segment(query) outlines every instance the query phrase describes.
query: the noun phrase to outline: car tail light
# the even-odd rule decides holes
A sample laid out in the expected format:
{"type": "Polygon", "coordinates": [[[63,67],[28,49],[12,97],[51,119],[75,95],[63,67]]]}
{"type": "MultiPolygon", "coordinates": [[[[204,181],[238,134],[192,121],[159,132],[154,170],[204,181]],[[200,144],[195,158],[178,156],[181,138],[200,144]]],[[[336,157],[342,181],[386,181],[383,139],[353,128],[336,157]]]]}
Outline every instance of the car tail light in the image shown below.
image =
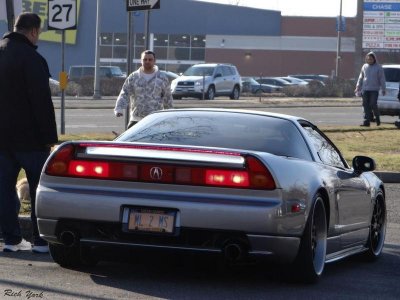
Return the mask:
{"type": "MultiPolygon", "coordinates": [[[[265,165],[257,158],[249,155],[243,158],[243,164],[236,168],[217,168],[209,163],[202,163],[201,166],[195,165],[187,165],[183,166],[170,163],[150,163],[142,161],[116,161],[105,158],[101,158],[88,155],[84,155],[86,147],[93,147],[97,145],[87,143],[78,145],[69,144],[59,147],[47,164],[45,170],[46,174],[52,176],[58,176],[84,178],[90,178],[125,181],[148,182],[188,185],[209,186],[232,188],[264,189],[271,190],[276,188],[275,182],[271,174],[265,165]],[[76,155],[80,153],[83,155],[76,155]]],[[[228,155],[237,156],[237,153],[217,151],[212,153],[218,155],[228,155]]],[[[159,148],[153,147],[157,150],[180,151],[180,148],[159,148]]],[[[106,145],[102,144],[101,147],[119,148],[114,144],[106,145]]],[[[116,157],[120,160],[124,160],[124,157],[116,157]]],[[[208,149],[205,153],[211,153],[208,149]]],[[[182,151],[189,151],[185,149],[182,151]]]]}

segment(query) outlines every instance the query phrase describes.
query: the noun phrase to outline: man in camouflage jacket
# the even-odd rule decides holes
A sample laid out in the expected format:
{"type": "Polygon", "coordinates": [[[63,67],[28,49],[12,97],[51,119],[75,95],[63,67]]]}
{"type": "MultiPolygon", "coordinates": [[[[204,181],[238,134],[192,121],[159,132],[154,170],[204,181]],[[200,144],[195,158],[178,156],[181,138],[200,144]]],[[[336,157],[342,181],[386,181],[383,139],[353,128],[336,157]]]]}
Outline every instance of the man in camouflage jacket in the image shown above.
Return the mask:
{"type": "Polygon", "coordinates": [[[145,50],[141,55],[142,66],[137,70],[128,76],[124,83],[115,105],[114,112],[117,117],[121,117],[128,104],[131,99],[130,119],[128,125],[128,129],[144,117],[153,112],[159,110],[173,108],[172,97],[169,80],[165,74],[159,71],[155,63],[156,60],[155,53],[149,50],[145,50]]]}

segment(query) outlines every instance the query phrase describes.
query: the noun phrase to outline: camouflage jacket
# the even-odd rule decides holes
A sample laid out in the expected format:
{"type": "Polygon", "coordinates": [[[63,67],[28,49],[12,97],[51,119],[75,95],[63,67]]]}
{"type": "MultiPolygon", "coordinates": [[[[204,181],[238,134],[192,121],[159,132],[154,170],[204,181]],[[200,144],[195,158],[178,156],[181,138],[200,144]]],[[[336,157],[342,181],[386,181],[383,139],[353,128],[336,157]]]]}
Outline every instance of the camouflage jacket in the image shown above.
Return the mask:
{"type": "Polygon", "coordinates": [[[155,75],[148,81],[144,78],[142,70],[140,68],[128,76],[123,85],[115,105],[114,112],[115,114],[124,112],[130,100],[130,121],[138,121],[149,114],[155,111],[164,109],[173,108],[172,97],[169,80],[168,80],[167,76],[159,71],[157,66],[155,66],[155,75]]]}

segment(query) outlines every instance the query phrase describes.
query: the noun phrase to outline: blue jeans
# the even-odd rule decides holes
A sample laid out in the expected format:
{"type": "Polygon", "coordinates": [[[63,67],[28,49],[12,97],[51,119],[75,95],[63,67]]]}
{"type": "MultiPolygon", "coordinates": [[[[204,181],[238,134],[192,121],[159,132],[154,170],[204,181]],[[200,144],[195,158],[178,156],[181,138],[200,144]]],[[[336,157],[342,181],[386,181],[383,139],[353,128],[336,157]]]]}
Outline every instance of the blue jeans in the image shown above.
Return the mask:
{"type": "Polygon", "coordinates": [[[364,124],[370,124],[372,113],[373,112],[375,116],[376,120],[380,122],[380,116],[379,111],[377,106],[377,102],[379,93],[379,91],[364,91],[362,95],[362,99],[364,101],[362,102],[364,110],[364,124]]]}
{"type": "Polygon", "coordinates": [[[14,151],[0,150],[0,224],[5,244],[14,245],[19,243],[22,239],[21,231],[18,218],[20,204],[16,192],[16,182],[21,168],[25,170],[26,176],[29,184],[31,201],[31,214],[33,233],[33,240],[34,244],[40,246],[47,245],[46,241],[40,238],[37,225],[37,220],[35,210],[36,191],[39,181],[42,168],[50,153],[50,150],[40,151],[14,151]]]}

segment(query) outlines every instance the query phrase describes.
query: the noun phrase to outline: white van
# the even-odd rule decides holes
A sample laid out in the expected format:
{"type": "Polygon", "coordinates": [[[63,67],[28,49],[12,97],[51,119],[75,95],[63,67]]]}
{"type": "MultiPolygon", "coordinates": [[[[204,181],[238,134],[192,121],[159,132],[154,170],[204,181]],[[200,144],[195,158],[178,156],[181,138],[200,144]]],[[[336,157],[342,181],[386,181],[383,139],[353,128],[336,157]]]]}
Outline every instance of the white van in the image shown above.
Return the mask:
{"type": "Polygon", "coordinates": [[[400,76],[400,65],[382,65],[385,74],[386,84],[386,94],[384,97],[380,92],[378,100],[378,108],[381,115],[400,116],[400,102],[397,97],[399,92],[400,76]]]}

